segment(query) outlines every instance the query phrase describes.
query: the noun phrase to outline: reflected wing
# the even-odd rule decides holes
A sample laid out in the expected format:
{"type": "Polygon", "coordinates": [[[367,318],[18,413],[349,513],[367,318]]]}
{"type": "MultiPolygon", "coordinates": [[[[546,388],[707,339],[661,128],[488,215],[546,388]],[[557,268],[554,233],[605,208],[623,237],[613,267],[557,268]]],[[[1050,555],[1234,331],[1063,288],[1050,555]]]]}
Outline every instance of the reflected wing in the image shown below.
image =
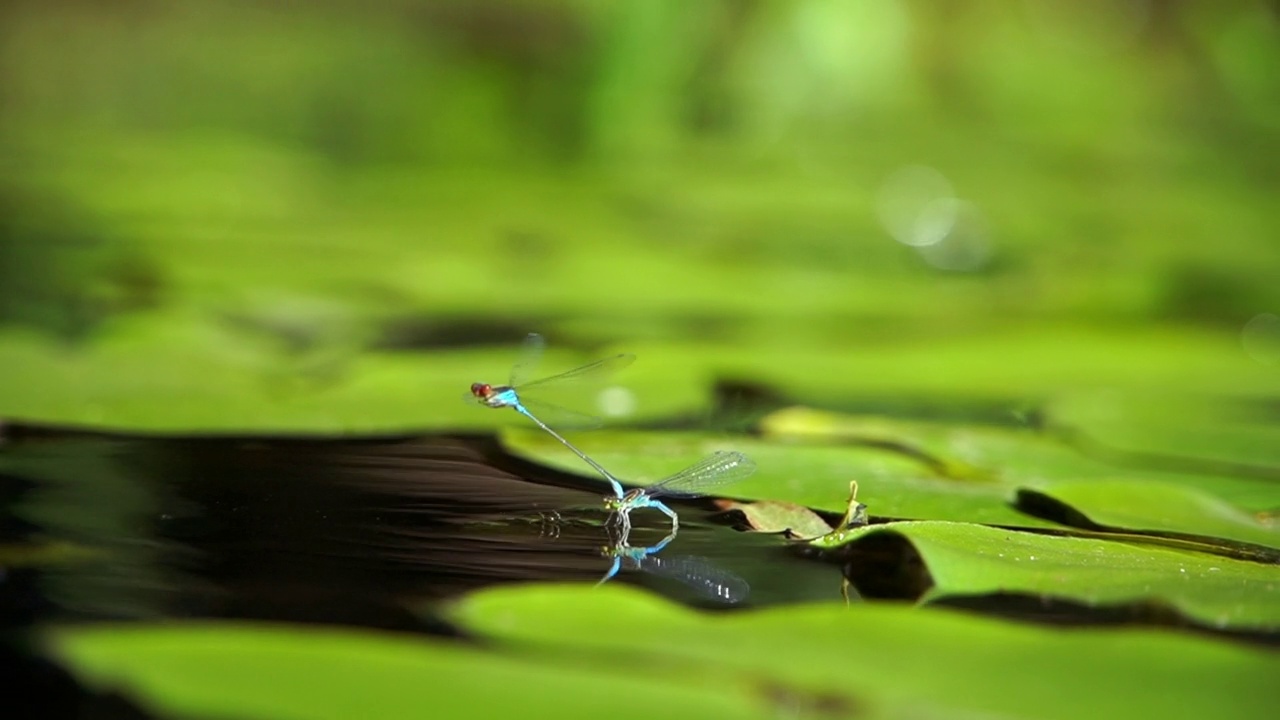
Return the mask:
{"type": "Polygon", "coordinates": [[[750,589],[748,583],[742,578],[717,566],[708,559],[694,556],[678,556],[664,557],[657,555],[649,555],[639,561],[640,569],[658,576],[674,579],[688,586],[705,598],[729,604],[736,604],[744,601],[749,594],[750,589]]]}
{"type": "Polygon", "coordinates": [[[736,482],[753,474],[756,468],[755,463],[741,453],[720,451],[715,453],[687,468],[647,488],[645,493],[651,497],[668,496],[688,496],[705,494],[708,490],[736,482]]]}
{"type": "Polygon", "coordinates": [[[532,376],[536,370],[545,349],[545,339],[540,334],[530,333],[523,342],[517,361],[510,372],[509,385],[513,387],[518,387],[532,376]]]}

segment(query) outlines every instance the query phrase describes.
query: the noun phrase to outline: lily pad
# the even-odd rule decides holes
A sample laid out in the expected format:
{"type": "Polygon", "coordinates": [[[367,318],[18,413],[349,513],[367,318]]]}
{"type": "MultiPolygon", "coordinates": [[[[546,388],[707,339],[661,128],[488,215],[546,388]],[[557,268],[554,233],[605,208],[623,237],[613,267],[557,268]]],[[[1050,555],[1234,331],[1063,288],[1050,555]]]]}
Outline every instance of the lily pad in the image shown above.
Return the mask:
{"type": "Polygon", "coordinates": [[[702,367],[714,370],[718,376],[745,380],[775,389],[798,402],[837,409],[856,400],[875,398],[900,405],[908,399],[927,398],[935,404],[1007,400],[1009,404],[1095,393],[1099,388],[1125,388],[1128,392],[1166,395],[1176,388],[1195,388],[1208,395],[1255,397],[1280,392],[1280,375],[1241,352],[1238,333],[1189,328],[1144,326],[1143,332],[1066,323],[996,326],[965,333],[940,334],[925,332],[904,338],[902,323],[892,324],[892,334],[852,330],[836,334],[830,325],[783,320],[771,326],[756,324],[751,341],[734,344],[702,342],[633,345],[627,348],[643,361],[671,367],[702,367]]]}
{"type": "Polygon", "coordinates": [[[1086,716],[1188,718],[1269,716],[1268,691],[1280,663],[1273,654],[1196,637],[1139,630],[1061,630],[1003,623],[950,610],[876,604],[804,606],[710,616],[692,612],[628,588],[537,585],[481,591],[455,604],[449,616],[473,632],[515,648],[533,660],[572,657],[624,662],[638,679],[656,671],[682,677],[713,677],[748,694],[766,688],[792,688],[789,698],[812,702],[799,708],[815,714],[824,706],[831,715],[884,717],[983,716],[1073,719],[1086,716]],[[1063,694],[1064,682],[1075,690],[1063,694]]]}
{"type": "MultiPolygon", "coordinates": [[[[1052,523],[1017,511],[1011,504],[1015,487],[996,482],[946,479],[922,469],[917,461],[880,448],[829,446],[800,446],[754,438],[692,433],[603,431],[573,437],[574,444],[619,477],[636,484],[654,483],[716,450],[739,450],[754,460],[759,468],[753,476],[720,492],[739,499],[784,501],[833,512],[845,512],[849,482],[855,479],[878,517],[953,520],[1028,527],[1057,527],[1052,523]]],[[[539,430],[509,429],[501,435],[505,447],[517,455],[565,470],[590,476],[590,468],[552,438],[539,430]]]]}
{"type": "MultiPolygon", "coordinates": [[[[1116,456],[1203,467],[1280,481],[1280,424],[1267,420],[1269,410],[1264,406],[1203,395],[1188,396],[1165,392],[1151,393],[1112,390],[1104,393],[1079,393],[1059,398],[1045,409],[1052,429],[1100,452],[1116,456]]],[[[1265,391],[1265,385],[1244,396],[1253,398],[1265,391]]]]}
{"type": "MultiPolygon", "coordinates": [[[[5,377],[6,391],[0,401],[0,420],[167,433],[216,432],[275,432],[331,434],[408,432],[434,428],[487,429],[524,422],[514,411],[486,409],[462,399],[471,383],[479,381],[505,383],[517,353],[519,337],[507,348],[461,350],[414,354],[351,349],[327,354],[322,372],[309,357],[299,357],[205,317],[170,314],[124,319],[112,331],[72,349],[36,334],[0,328],[0,376],[5,377]]],[[[707,401],[707,387],[686,370],[637,365],[616,381],[571,409],[611,419],[642,419],[689,412],[707,401]]],[[[552,347],[542,365],[549,375],[594,358],[552,347]]]]}
{"type": "MultiPolygon", "coordinates": [[[[973,428],[905,421],[875,416],[850,415],[804,407],[791,407],[772,413],[761,420],[759,428],[764,436],[785,442],[838,443],[881,449],[917,461],[921,468],[939,476],[955,479],[994,480],[1001,474],[985,454],[970,458],[961,457],[966,453],[972,453],[976,446],[973,428]],[[958,437],[940,437],[940,431],[946,431],[958,437]],[[977,464],[986,461],[987,468],[977,464]]],[[[1007,443],[994,450],[1009,450],[1007,443]]]]}
{"type": "Polygon", "coordinates": [[[696,676],[678,677],[653,673],[641,678],[608,664],[532,661],[437,641],[350,631],[227,623],[186,623],[160,626],[99,625],[58,630],[47,634],[48,651],[91,687],[133,695],[146,708],[167,715],[271,719],[300,718],[514,717],[536,709],[561,717],[622,717],[642,719],[670,716],[674,708],[683,717],[763,718],[759,700],[738,693],[734,687],[704,683],[696,676]]]}
{"type": "Polygon", "coordinates": [[[1080,512],[1090,521],[1104,527],[1197,534],[1280,548],[1280,528],[1260,520],[1256,514],[1245,511],[1212,495],[1185,486],[1154,482],[1128,482],[1121,480],[1057,483],[1039,492],[1080,512]]]}
{"type": "Polygon", "coordinates": [[[968,475],[1006,477],[1049,472],[1053,477],[1112,472],[1112,467],[1086,457],[1060,440],[1027,427],[978,425],[920,421],[874,415],[850,414],[799,406],[776,411],[762,419],[759,426],[763,435],[780,441],[846,444],[885,448],[907,456],[920,458],[923,465],[935,467],[943,474],[950,467],[968,468],[968,475]]]}
{"type": "Polygon", "coordinates": [[[1251,510],[1262,510],[1280,501],[1278,483],[1262,478],[1202,472],[1200,467],[1154,469],[1137,462],[1123,463],[1119,457],[1098,458],[1084,453],[1057,434],[1016,426],[989,426],[916,421],[877,416],[845,414],[802,407],[795,407],[775,412],[760,422],[765,437],[792,441],[801,440],[813,443],[834,442],[888,447],[901,446],[928,458],[937,467],[975,468],[974,476],[994,476],[1008,483],[1038,486],[1056,480],[1138,479],[1190,485],[1251,510]]]}
{"type": "Polygon", "coordinates": [[[1098,524],[1120,528],[1166,531],[1212,536],[1270,545],[1280,540],[1279,531],[1257,521],[1256,512],[1280,505],[1280,484],[1258,478],[1161,472],[1117,465],[1085,456],[1056,437],[1025,429],[956,425],[843,414],[792,407],[768,416],[760,425],[767,436],[780,440],[851,443],[857,446],[905,447],[930,458],[937,467],[973,468],[971,475],[996,476],[1003,485],[1038,491],[1071,505],[1098,524]]]}
{"type": "Polygon", "coordinates": [[[1220,628],[1274,630],[1280,627],[1280,566],[1131,543],[1076,537],[1061,537],[960,523],[938,522],[902,522],[859,528],[813,542],[826,549],[845,548],[852,551],[869,538],[899,538],[911,544],[924,563],[920,571],[927,574],[922,600],[1000,592],[1016,592],[1058,598],[1093,605],[1141,601],[1158,601],[1205,625],[1220,628]]]}

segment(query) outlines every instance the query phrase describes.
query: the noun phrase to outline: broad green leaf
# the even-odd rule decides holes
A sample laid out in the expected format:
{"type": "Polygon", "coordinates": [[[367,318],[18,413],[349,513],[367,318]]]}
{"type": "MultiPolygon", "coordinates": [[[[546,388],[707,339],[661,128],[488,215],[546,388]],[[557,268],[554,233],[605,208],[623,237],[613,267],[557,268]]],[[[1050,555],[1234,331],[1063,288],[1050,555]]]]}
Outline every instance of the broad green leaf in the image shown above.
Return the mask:
{"type": "Polygon", "coordinates": [[[773,412],[761,421],[760,430],[767,437],[782,441],[816,443],[835,443],[891,449],[905,456],[918,458],[922,464],[950,477],[1000,477],[1016,481],[1031,476],[1072,477],[1115,471],[1111,466],[1086,457],[1057,439],[1029,428],[1013,426],[990,426],[907,420],[876,415],[856,415],[797,406],[773,412]]]}
{"type": "MultiPolygon", "coordinates": [[[[74,347],[34,332],[0,329],[0,372],[10,390],[0,402],[0,418],[163,432],[199,431],[386,432],[428,429],[491,428],[514,420],[466,406],[459,398],[474,381],[504,382],[521,338],[514,334],[508,347],[411,353],[380,350],[368,327],[385,320],[384,314],[327,297],[315,310],[301,289],[300,297],[257,301],[246,310],[178,305],[117,319],[74,347]],[[247,314],[253,322],[231,322],[226,315],[247,314]],[[298,349],[289,343],[299,333],[307,339],[298,349]]],[[[578,323],[577,336],[602,338],[596,353],[634,351],[640,360],[619,377],[617,388],[577,411],[610,415],[617,421],[693,415],[708,409],[712,382],[718,378],[742,379],[826,406],[877,397],[896,403],[927,396],[934,403],[1025,402],[1049,396],[1069,399],[1094,388],[1116,386],[1159,393],[1176,386],[1249,396],[1280,390],[1280,378],[1240,354],[1233,338],[1188,331],[1114,334],[1054,327],[1034,334],[1011,328],[952,340],[884,343],[876,338],[847,337],[833,344],[828,336],[810,337],[803,325],[786,316],[779,318],[767,313],[743,325],[742,337],[713,343],[678,337],[689,329],[680,322],[664,322],[658,335],[678,336],[666,342],[640,341],[617,346],[611,322],[578,323]],[[1150,371],[1136,378],[1129,372],[1135,361],[1150,371]]],[[[540,326],[554,349],[543,365],[548,374],[594,359],[595,354],[572,353],[567,333],[540,326]]]]}
{"type": "Polygon", "coordinates": [[[736,686],[765,684],[806,688],[807,695],[840,709],[835,715],[1043,718],[1120,717],[1202,718],[1207,717],[1270,717],[1269,689],[1280,666],[1280,658],[1266,652],[1192,636],[1144,630],[1063,630],[1005,623],[949,610],[872,604],[803,606],[717,615],[697,614],[626,587],[532,586],[486,590],[462,599],[450,617],[475,632],[514,647],[529,659],[575,657],[623,663],[639,676],[649,672],[702,676],[721,672],[736,686]]]}
{"type": "Polygon", "coordinates": [[[1055,483],[1040,492],[1081,512],[1091,521],[1103,527],[1199,534],[1280,548],[1280,527],[1260,520],[1256,513],[1247,512],[1216,497],[1187,486],[1153,482],[1128,482],[1119,479],[1106,481],[1055,483]]]}
{"type": "MultiPolygon", "coordinates": [[[[716,450],[739,450],[757,462],[757,473],[737,484],[717,490],[717,494],[740,499],[785,501],[832,512],[845,512],[850,480],[859,481],[861,498],[877,517],[954,520],[1018,526],[1050,527],[1054,524],[1019,512],[1010,505],[1015,487],[992,481],[941,477],[916,459],[882,448],[795,445],[753,438],[691,433],[629,432],[613,431],[578,434],[570,438],[578,447],[619,477],[637,484],[651,484],[716,450]]],[[[537,430],[508,429],[501,435],[505,447],[515,454],[568,471],[591,476],[591,469],[552,438],[537,430]]]]}
{"type": "MultiPolygon", "coordinates": [[[[129,319],[102,336],[72,348],[32,333],[0,329],[0,373],[7,389],[0,401],[0,418],[13,421],[158,432],[295,432],[336,434],[405,432],[431,428],[493,428],[527,422],[513,411],[488,409],[463,400],[472,382],[505,383],[516,359],[519,336],[507,348],[421,353],[364,352],[349,346],[302,356],[282,351],[271,343],[205,317],[170,314],[129,319]]],[[[704,386],[685,371],[639,365],[627,369],[595,395],[571,399],[585,402],[570,409],[612,420],[611,412],[637,419],[690,411],[707,397],[704,386]]],[[[595,358],[552,346],[539,368],[549,376],[595,358]]],[[[556,393],[547,393],[546,400],[559,403],[556,393]]]]}
{"type": "MultiPolygon", "coordinates": [[[[1202,472],[1195,465],[1180,469],[1151,469],[1138,462],[1120,464],[1113,457],[1092,457],[1054,433],[1025,428],[986,426],[905,420],[878,416],[850,415],[795,406],[769,415],[760,424],[765,436],[781,440],[851,444],[901,448],[904,454],[929,458],[928,463],[944,472],[953,467],[978,477],[996,476],[1004,482],[1024,486],[1045,486],[1051,481],[1138,479],[1190,485],[1250,510],[1262,510],[1280,503],[1280,483],[1262,478],[1202,472]]],[[[965,477],[964,472],[951,475],[965,477]]]]}
{"type": "Polygon", "coordinates": [[[743,330],[736,344],[701,342],[637,344],[628,348],[643,361],[671,367],[706,367],[720,376],[746,380],[777,390],[798,401],[834,408],[856,399],[874,398],[899,405],[922,398],[941,405],[1005,400],[1013,411],[1018,404],[1118,388],[1149,394],[1167,394],[1187,387],[1209,395],[1256,397],[1280,391],[1280,374],[1241,351],[1238,333],[1175,327],[1107,328],[1076,323],[1047,323],[1031,328],[1021,324],[993,326],[967,333],[902,335],[905,326],[896,323],[889,337],[871,330],[852,329],[834,336],[829,326],[785,321],[769,325],[760,322],[743,330]]]}
{"type": "Polygon", "coordinates": [[[1144,530],[1157,530],[1213,536],[1264,544],[1277,543],[1279,529],[1270,528],[1251,515],[1280,505],[1280,483],[1259,478],[1169,473],[1122,466],[1085,456],[1057,438],[1025,429],[955,425],[842,414],[792,407],[768,416],[761,424],[767,437],[866,446],[907,448],[904,452],[930,458],[936,468],[963,468],[962,476],[997,477],[1004,485],[1035,489],[1075,506],[1074,498],[1084,504],[1075,508],[1101,525],[1144,530]]]}
{"type": "Polygon", "coordinates": [[[843,546],[856,553],[858,542],[873,535],[889,534],[907,540],[919,554],[932,584],[923,599],[1002,592],[1029,593],[1095,605],[1141,601],[1159,601],[1208,626],[1238,629],[1280,629],[1280,566],[1127,542],[1020,532],[965,523],[937,522],[902,522],[865,527],[815,541],[814,545],[830,549],[843,546]]]}
{"type": "Polygon", "coordinates": [[[539,661],[438,640],[352,631],[249,624],[204,622],[157,625],[104,625],[67,628],[47,633],[48,651],[91,687],[133,695],[145,708],[168,715],[274,720],[431,717],[454,718],[537,716],[654,718],[667,716],[749,718],[767,717],[761,700],[734,688],[707,683],[699,675],[630,674],[620,665],[539,661]]]}
{"type": "Polygon", "coordinates": [[[900,420],[877,416],[847,414],[796,406],[773,412],[760,421],[759,429],[765,437],[781,442],[819,444],[836,443],[882,449],[913,460],[936,475],[956,479],[992,480],[1008,469],[1007,465],[996,466],[991,460],[1000,455],[1008,464],[1011,452],[1025,446],[1030,433],[1023,433],[1021,439],[1003,436],[1004,442],[994,444],[992,434],[988,429],[900,420]]]}
{"type": "MultiPolygon", "coordinates": [[[[1267,409],[1258,405],[1201,395],[1191,396],[1166,391],[1145,393],[1121,389],[1103,393],[1079,393],[1059,398],[1046,408],[1050,425],[1061,431],[1079,434],[1082,441],[1095,445],[1102,452],[1161,459],[1170,463],[1192,464],[1269,479],[1273,483],[1280,483],[1280,423],[1267,420],[1267,409]]],[[[1269,390],[1262,384],[1243,397],[1259,397],[1269,390]]]]}

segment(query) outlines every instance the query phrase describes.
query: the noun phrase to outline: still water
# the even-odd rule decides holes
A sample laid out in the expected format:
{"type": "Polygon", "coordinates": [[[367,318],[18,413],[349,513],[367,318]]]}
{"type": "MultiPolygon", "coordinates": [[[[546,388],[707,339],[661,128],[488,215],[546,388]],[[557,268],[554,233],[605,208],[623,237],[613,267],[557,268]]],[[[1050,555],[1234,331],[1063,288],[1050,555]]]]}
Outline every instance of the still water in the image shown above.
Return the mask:
{"type": "Polygon", "coordinates": [[[693,606],[726,609],[841,598],[840,566],[798,555],[776,536],[737,532],[703,503],[679,503],[680,533],[666,542],[671,522],[659,512],[634,512],[634,528],[624,541],[607,524],[601,500],[605,487],[504,456],[489,439],[445,436],[353,440],[131,437],[9,428],[0,456],[0,566],[0,616],[8,628],[50,620],[232,617],[445,632],[430,610],[436,602],[488,585],[534,581],[599,582],[617,558],[620,571],[609,582],[634,583],[693,606]]]}

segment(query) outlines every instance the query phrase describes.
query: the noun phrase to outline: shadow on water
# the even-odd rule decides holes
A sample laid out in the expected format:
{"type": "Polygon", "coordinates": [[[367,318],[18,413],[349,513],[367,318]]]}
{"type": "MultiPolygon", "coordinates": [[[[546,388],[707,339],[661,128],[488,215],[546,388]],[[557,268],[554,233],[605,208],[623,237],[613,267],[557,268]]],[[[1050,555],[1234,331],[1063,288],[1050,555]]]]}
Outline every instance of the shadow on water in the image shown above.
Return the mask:
{"type": "Polygon", "coordinates": [[[636,511],[632,533],[622,542],[606,527],[600,492],[585,481],[496,455],[490,441],[453,437],[366,440],[151,438],[18,432],[0,454],[0,540],[7,549],[0,591],[0,614],[8,628],[53,619],[248,618],[351,625],[448,634],[453,630],[430,616],[431,603],[486,586],[540,580],[599,582],[617,559],[619,572],[610,582],[635,583],[685,603],[705,607],[748,607],[840,597],[839,567],[796,559],[776,537],[757,536],[707,522],[702,510],[683,506],[681,532],[664,545],[670,522],[658,512],[636,511]]]}

